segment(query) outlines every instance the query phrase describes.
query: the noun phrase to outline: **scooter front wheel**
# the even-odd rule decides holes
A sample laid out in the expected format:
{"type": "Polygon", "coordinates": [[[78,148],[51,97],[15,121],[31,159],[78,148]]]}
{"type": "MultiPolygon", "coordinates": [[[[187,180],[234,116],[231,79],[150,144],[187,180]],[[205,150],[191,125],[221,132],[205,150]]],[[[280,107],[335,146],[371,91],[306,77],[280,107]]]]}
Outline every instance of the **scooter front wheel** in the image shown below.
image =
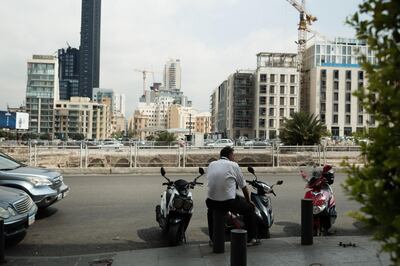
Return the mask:
{"type": "Polygon", "coordinates": [[[168,240],[170,245],[172,246],[176,246],[182,244],[184,239],[184,231],[183,226],[181,223],[177,223],[169,226],[168,235],[168,240]]]}

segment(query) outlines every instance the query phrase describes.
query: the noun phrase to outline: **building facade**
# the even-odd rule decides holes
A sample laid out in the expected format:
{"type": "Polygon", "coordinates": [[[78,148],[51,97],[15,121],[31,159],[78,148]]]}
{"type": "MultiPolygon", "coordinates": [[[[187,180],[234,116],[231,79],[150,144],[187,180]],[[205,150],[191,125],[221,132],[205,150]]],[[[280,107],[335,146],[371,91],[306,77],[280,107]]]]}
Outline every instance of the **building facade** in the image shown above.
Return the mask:
{"type": "Polygon", "coordinates": [[[54,56],[48,55],[33,55],[32,59],[28,60],[27,65],[27,77],[26,100],[26,110],[29,114],[29,129],[31,133],[38,134],[48,134],[53,138],[54,108],[54,102],[59,99],[58,61],[54,56]]]}
{"type": "Polygon", "coordinates": [[[181,88],[181,71],[180,60],[178,59],[171,59],[165,64],[164,71],[164,89],[166,90],[179,91],[181,88]]]}
{"type": "Polygon", "coordinates": [[[254,107],[254,137],[265,139],[275,139],[279,134],[279,129],[283,124],[285,118],[290,118],[291,115],[299,110],[299,76],[297,70],[297,59],[296,54],[288,53],[259,53],[257,56],[257,68],[255,74],[254,107]]]}
{"type": "Polygon", "coordinates": [[[81,30],[80,51],[80,59],[79,92],[79,96],[92,98],[92,94],[93,88],[99,88],[100,62],[100,40],[101,18],[101,0],[82,0],[81,30]]]}
{"type": "Polygon", "coordinates": [[[358,99],[352,94],[356,91],[367,84],[367,79],[364,72],[360,67],[358,59],[361,54],[365,55],[370,62],[375,63],[374,53],[369,49],[365,42],[355,39],[337,38],[333,41],[317,41],[306,50],[306,82],[305,86],[306,98],[306,111],[317,115],[331,133],[333,137],[351,136],[353,132],[362,131],[375,126],[375,119],[363,109],[358,99]]]}
{"type": "Polygon", "coordinates": [[[68,100],[72,97],[79,95],[79,50],[75,48],[68,47],[67,49],[59,49],[58,52],[59,74],[59,92],[61,100],[68,100]]]}
{"type": "Polygon", "coordinates": [[[108,109],[106,105],[93,102],[90,101],[90,98],[84,97],[71,97],[71,100],[64,100],[56,101],[55,106],[54,132],[57,137],[61,139],[74,138],[80,133],[84,139],[94,139],[99,140],[111,137],[107,131],[107,119],[108,115],[107,113],[108,109]]]}
{"type": "Polygon", "coordinates": [[[198,113],[195,117],[195,124],[194,131],[197,132],[205,134],[207,134],[211,133],[211,113],[209,112],[201,112],[203,113],[198,113]]]}

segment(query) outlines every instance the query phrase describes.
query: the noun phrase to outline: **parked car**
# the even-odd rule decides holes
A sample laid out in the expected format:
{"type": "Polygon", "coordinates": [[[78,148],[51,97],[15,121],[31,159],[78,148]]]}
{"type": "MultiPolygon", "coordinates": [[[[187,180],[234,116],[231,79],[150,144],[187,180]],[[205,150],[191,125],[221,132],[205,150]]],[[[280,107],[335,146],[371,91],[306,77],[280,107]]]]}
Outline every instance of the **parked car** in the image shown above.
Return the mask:
{"type": "Polygon", "coordinates": [[[63,177],[59,172],[43,168],[30,167],[20,162],[5,154],[0,152],[0,185],[20,189],[27,193],[35,203],[39,209],[43,209],[66,197],[69,192],[69,187],[63,183],[63,177]]]}
{"type": "Polygon", "coordinates": [[[264,139],[252,139],[254,140],[249,140],[244,143],[245,148],[251,148],[249,147],[258,148],[263,148],[267,146],[271,146],[270,142],[268,140],[264,139]]]}
{"type": "Polygon", "coordinates": [[[4,220],[4,234],[6,239],[9,239],[17,237],[21,235],[23,236],[30,225],[34,223],[37,210],[37,206],[32,200],[30,196],[21,190],[5,187],[0,186],[0,218],[4,220]]]}
{"type": "Polygon", "coordinates": [[[98,147],[108,149],[118,149],[124,146],[121,142],[117,141],[106,141],[102,142],[102,143],[98,145],[98,147]]]}
{"type": "Polygon", "coordinates": [[[219,139],[212,143],[210,143],[206,146],[211,147],[221,147],[230,146],[234,146],[234,144],[232,140],[228,139],[219,139]]]}

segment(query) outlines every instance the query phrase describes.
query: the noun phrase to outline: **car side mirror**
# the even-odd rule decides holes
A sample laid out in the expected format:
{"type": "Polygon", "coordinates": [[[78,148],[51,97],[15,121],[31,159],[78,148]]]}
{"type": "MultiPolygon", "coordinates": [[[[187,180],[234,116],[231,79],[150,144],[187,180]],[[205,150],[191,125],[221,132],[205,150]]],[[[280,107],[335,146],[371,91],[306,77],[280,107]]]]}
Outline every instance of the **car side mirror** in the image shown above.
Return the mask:
{"type": "Polygon", "coordinates": [[[203,168],[201,167],[199,167],[199,173],[202,175],[204,175],[205,172],[203,168]]]}
{"type": "Polygon", "coordinates": [[[164,167],[161,167],[160,171],[162,176],[165,176],[166,173],[164,167]]]}
{"type": "Polygon", "coordinates": [[[249,168],[248,166],[248,172],[252,173],[254,176],[255,172],[254,170],[253,167],[250,166],[249,168]]]}

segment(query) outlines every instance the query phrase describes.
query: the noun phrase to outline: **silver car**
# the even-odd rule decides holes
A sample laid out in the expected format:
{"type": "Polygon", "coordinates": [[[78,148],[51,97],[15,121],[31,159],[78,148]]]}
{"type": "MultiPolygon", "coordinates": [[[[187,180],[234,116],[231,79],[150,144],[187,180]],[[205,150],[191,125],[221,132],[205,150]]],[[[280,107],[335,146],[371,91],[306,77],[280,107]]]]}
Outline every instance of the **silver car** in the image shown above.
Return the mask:
{"type": "Polygon", "coordinates": [[[66,197],[69,192],[69,187],[63,183],[63,177],[59,172],[42,168],[30,167],[17,161],[4,153],[0,153],[0,185],[20,189],[26,192],[36,204],[39,209],[43,209],[66,197]]]}
{"type": "Polygon", "coordinates": [[[0,186],[0,219],[4,219],[4,227],[5,231],[4,234],[7,240],[8,239],[24,234],[27,229],[35,220],[35,216],[37,211],[37,207],[32,200],[29,195],[22,191],[17,189],[9,188],[0,186]]]}

